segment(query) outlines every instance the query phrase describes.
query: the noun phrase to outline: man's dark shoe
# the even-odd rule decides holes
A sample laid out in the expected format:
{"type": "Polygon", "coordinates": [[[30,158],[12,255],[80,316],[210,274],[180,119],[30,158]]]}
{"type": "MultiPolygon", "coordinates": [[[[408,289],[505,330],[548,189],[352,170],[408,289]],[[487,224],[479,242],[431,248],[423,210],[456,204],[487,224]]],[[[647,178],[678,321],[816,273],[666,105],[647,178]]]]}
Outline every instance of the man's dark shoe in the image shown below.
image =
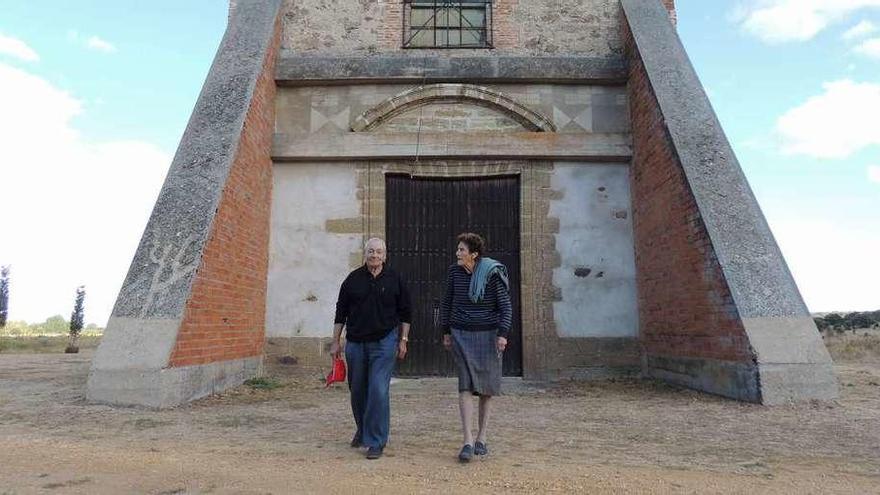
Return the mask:
{"type": "Polygon", "coordinates": [[[459,461],[463,463],[470,462],[473,457],[474,453],[474,447],[466,443],[462,448],[458,456],[459,461]]]}
{"type": "Polygon", "coordinates": [[[486,444],[482,442],[478,441],[476,441],[474,447],[474,454],[478,456],[483,456],[488,455],[488,448],[486,444]]]}
{"type": "Polygon", "coordinates": [[[363,446],[363,443],[360,437],[356,435],[352,439],[349,445],[353,448],[359,448],[363,446]]]}
{"type": "Polygon", "coordinates": [[[383,455],[383,447],[369,447],[366,454],[366,458],[371,460],[378,459],[383,455]]]}

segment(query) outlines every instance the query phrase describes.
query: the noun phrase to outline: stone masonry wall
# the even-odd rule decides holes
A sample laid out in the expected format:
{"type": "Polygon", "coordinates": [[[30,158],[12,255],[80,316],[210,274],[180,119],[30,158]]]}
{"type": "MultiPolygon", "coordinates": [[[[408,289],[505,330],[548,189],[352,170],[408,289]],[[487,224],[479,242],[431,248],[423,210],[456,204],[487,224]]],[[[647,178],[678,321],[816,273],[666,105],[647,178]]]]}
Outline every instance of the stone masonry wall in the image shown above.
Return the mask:
{"type": "Polygon", "coordinates": [[[280,39],[280,21],[276,26],[273,44],[266,57],[244,124],[238,150],[195,278],[176,343],[170,358],[170,367],[181,367],[261,355],[264,342],[266,283],[268,264],[269,218],[272,187],[272,162],[270,156],[274,122],[274,101],[275,97],[274,66],[280,39]]]}
{"type": "Polygon", "coordinates": [[[631,176],[633,203],[633,216],[641,337],[646,355],[709,359],[742,362],[753,360],[748,340],[696,203],[679,164],[644,68],[631,42],[631,34],[624,28],[630,60],[629,92],[634,152],[631,176]]]}
{"type": "MultiPolygon", "coordinates": [[[[403,0],[368,0],[337,2],[332,0],[286,0],[283,7],[284,19],[283,49],[293,50],[298,54],[345,55],[396,52],[419,57],[431,52],[445,56],[476,55],[496,56],[500,54],[543,55],[577,54],[601,57],[620,57],[623,51],[619,28],[620,12],[618,0],[494,0],[493,5],[493,50],[478,49],[432,50],[402,50],[403,0]]],[[[674,0],[662,0],[674,22],[675,18],[674,0]]]]}
{"type": "Polygon", "coordinates": [[[367,55],[391,52],[418,57],[431,53],[444,56],[520,54],[525,55],[577,54],[601,57],[620,57],[622,53],[619,30],[620,9],[617,0],[496,0],[493,4],[493,38],[494,50],[478,49],[432,50],[418,49],[402,50],[403,0],[369,0],[338,2],[330,0],[286,0],[283,9],[284,28],[282,48],[299,54],[342,55],[367,55]]]}

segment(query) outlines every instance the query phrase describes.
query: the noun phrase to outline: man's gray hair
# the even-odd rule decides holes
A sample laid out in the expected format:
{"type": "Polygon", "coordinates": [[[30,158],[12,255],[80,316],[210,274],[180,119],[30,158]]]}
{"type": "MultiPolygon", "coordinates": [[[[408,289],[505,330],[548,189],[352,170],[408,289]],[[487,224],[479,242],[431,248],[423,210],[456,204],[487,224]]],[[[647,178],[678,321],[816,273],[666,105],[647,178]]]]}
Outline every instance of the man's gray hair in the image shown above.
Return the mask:
{"type": "Polygon", "coordinates": [[[376,237],[372,237],[365,242],[364,246],[364,250],[365,254],[368,249],[369,249],[369,245],[374,242],[382,243],[381,244],[382,246],[387,248],[387,246],[385,242],[382,238],[376,237]]]}

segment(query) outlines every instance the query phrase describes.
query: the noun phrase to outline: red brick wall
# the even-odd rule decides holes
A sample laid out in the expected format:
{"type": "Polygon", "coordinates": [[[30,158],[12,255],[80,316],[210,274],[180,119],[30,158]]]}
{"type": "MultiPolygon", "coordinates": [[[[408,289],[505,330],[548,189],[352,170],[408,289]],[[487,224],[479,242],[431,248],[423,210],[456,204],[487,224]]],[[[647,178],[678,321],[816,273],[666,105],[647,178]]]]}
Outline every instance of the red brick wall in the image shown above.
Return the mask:
{"type": "Polygon", "coordinates": [[[262,353],[265,330],[265,306],[272,179],[272,163],[270,155],[274,123],[274,106],[275,88],[274,75],[275,55],[280,42],[280,22],[276,27],[274,39],[266,58],[245,120],[240,142],[221,199],[185,311],[184,317],[170,361],[172,368],[256,356],[262,353]]]}
{"type": "Polygon", "coordinates": [[[675,0],[663,0],[664,4],[670,13],[670,18],[674,25],[677,21],[677,14],[675,8],[675,0]]]}
{"type": "Polygon", "coordinates": [[[492,20],[493,26],[493,47],[501,49],[517,48],[520,46],[519,31],[518,27],[514,22],[514,13],[517,7],[519,0],[496,0],[493,5],[493,16],[492,20]]]}
{"type": "Polygon", "coordinates": [[[641,340],[647,355],[704,358],[732,361],[752,360],[748,340],[693,195],[686,180],[644,68],[635,48],[628,28],[624,25],[624,34],[630,66],[628,89],[630,100],[634,151],[631,175],[633,218],[641,340]]]}
{"type": "Polygon", "coordinates": [[[403,18],[403,0],[379,0],[381,8],[379,15],[383,16],[383,22],[378,34],[378,44],[381,49],[396,49],[401,47],[403,42],[402,36],[403,18]]]}

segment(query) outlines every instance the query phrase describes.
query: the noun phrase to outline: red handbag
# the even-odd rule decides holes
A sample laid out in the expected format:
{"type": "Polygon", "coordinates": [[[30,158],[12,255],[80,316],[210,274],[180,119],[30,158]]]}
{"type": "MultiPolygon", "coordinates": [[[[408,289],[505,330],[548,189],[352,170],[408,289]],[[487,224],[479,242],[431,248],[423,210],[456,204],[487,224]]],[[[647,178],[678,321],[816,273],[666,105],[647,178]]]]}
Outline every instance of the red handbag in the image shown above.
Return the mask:
{"type": "Polygon", "coordinates": [[[329,374],[327,375],[325,388],[330,387],[330,385],[336,382],[344,382],[346,379],[347,371],[345,361],[340,357],[334,357],[332,368],[329,374]]]}

